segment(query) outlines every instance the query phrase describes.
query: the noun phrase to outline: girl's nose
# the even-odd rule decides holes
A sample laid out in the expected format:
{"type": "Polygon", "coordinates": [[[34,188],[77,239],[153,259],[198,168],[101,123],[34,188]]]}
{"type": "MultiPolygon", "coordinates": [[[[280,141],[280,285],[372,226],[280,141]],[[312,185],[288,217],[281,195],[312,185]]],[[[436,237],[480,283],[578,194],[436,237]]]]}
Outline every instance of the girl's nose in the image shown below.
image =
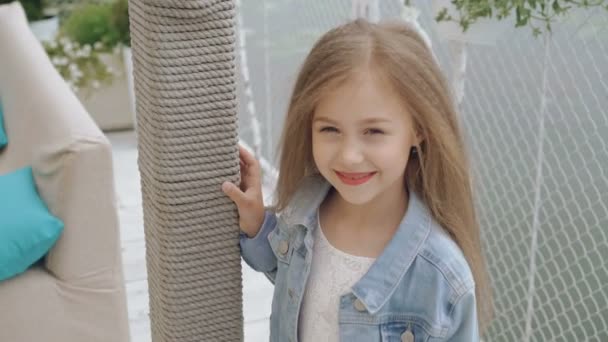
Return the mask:
{"type": "Polygon", "coordinates": [[[345,142],[341,147],[340,151],[339,151],[341,163],[345,166],[348,166],[360,164],[364,160],[362,151],[357,145],[356,143],[349,142],[345,142]]]}

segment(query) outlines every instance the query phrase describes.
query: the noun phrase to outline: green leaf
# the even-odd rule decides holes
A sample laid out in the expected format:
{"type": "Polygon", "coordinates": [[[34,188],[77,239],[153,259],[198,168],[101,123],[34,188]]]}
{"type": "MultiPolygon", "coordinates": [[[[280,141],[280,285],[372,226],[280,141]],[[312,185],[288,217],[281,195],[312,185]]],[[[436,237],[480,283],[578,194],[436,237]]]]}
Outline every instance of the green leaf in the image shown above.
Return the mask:
{"type": "Polygon", "coordinates": [[[440,21],[446,21],[448,16],[448,9],[446,8],[442,8],[444,9],[441,9],[437,15],[436,14],[435,20],[439,22],[440,21]]]}
{"type": "MultiPolygon", "coordinates": [[[[501,20],[510,16],[512,12],[515,12],[515,27],[530,26],[534,35],[542,34],[542,30],[533,24],[540,22],[547,32],[551,32],[551,24],[555,19],[556,16],[561,16],[573,9],[579,7],[599,7],[597,8],[608,10],[607,0],[599,0],[595,1],[583,0],[451,0],[451,4],[458,10],[459,14],[458,23],[465,31],[480,18],[491,18],[496,13],[496,20],[501,20]]],[[[436,21],[442,21],[455,20],[448,14],[447,9],[443,9],[437,13],[436,21]]]]}

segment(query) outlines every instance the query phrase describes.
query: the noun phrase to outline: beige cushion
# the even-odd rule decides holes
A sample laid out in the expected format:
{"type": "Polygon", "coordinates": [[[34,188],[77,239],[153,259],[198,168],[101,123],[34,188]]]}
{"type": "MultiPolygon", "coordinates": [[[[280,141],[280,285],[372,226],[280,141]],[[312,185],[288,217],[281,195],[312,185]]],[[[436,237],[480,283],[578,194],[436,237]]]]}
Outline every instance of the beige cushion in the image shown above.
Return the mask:
{"type": "Polygon", "coordinates": [[[62,280],[82,281],[83,275],[99,273],[115,265],[118,252],[117,229],[118,225],[114,197],[114,190],[110,144],[90,118],[86,111],[53,67],[41,46],[29,29],[21,6],[17,2],[0,7],[0,93],[3,104],[5,124],[9,143],[0,156],[0,173],[5,173],[27,165],[33,165],[38,190],[51,212],[63,220],[65,224],[65,231],[56,248],[51,251],[48,260],[48,268],[62,280]]]}
{"type": "Polygon", "coordinates": [[[70,331],[84,325],[91,335],[72,341],[128,341],[128,324],[120,252],[117,212],[112,169],[111,146],[67,85],[53,67],[42,47],[29,29],[23,10],[18,2],[6,5],[0,5],[0,100],[3,104],[5,125],[9,143],[0,154],[0,175],[30,164],[33,168],[36,182],[40,194],[52,213],[64,221],[65,227],[61,238],[48,254],[44,269],[33,270],[6,283],[0,282],[0,341],[70,341],[61,338],[61,327],[69,327],[70,331]],[[38,339],[29,339],[8,327],[27,317],[20,317],[13,314],[35,311],[42,307],[46,309],[39,314],[55,321],[56,339],[44,337],[44,329],[39,330],[38,339]],[[53,280],[39,280],[46,276],[53,280]],[[6,335],[10,330],[14,335],[6,335]]]}
{"type": "Polygon", "coordinates": [[[0,311],[0,341],[23,342],[112,342],[116,341],[123,342],[128,341],[128,332],[125,321],[126,317],[117,316],[118,311],[124,304],[119,296],[108,296],[107,290],[103,288],[93,289],[76,287],[71,284],[58,281],[42,268],[36,267],[18,277],[10,279],[0,284],[0,299],[2,303],[0,311]]]}

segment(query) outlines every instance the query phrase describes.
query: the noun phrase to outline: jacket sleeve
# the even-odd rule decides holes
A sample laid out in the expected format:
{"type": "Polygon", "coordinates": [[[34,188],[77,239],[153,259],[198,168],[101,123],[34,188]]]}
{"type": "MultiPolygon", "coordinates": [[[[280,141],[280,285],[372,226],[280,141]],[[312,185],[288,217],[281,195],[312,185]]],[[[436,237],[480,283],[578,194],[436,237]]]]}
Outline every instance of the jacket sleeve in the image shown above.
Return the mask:
{"type": "Polygon", "coordinates": [[[246,234],[241,234],[240,241],[241,256],[250,267],[259,272],[264,272],[274,284],[274,275],[276,274],[277,264],[277,259],[271,248],[268,238],[269,234],[277,228],[277,220],[276,216],[273,212],[266,210],[264,221],[260,230],[256,236],[252,238],[248,238],[246,234]]]}
{"type": "Polygon", "coordinates": [[[461,295],[454,305],[451,316],[452,318],[452,323],[449,329],[447,337],[444,341],[457,342],[479,342],[478,321],[476,307],[475,288],[473,287],[462,295],[461,295]]]}

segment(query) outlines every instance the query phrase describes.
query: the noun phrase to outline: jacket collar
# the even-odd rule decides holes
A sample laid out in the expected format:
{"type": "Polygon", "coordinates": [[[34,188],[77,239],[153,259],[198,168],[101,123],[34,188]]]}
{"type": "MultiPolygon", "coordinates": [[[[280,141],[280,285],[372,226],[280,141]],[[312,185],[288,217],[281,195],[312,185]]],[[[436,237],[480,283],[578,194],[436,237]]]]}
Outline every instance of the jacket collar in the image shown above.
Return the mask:
{"type": "Polygon", "coordinates": [[[409,269],[423,244],[426,240],[431,230],[431,216],[427,208],[415,192],[410,191],[409,196],[408,208],[396,232],[382,253],[372,265],[368,271],[352,288],[354,295],[362,301],[371,314],[375,314],[390,298],[409,269]]]}
{"type": "MultiPolygon", "coordinates": [[[[412,264],[420,249],[430,233],[432,219],[427,207],[415,192],[410,191],[409,196],[408,208],[393,237],[380,255],[361,279],[352,288],[354,295],[361,300],[371,314],[375,314],[389,299],[412,264]]],[[[289,205],[281,215],[289,226],[301,225],[311,232],[318,226],[317,217],[317,210],[327,194],[331,186],[321,175],[316,175],[305,178],[289,205]]],[[[312,248],[312,234],[306,234],[305,243],[307,247],[312,248]]]]}
{"type": "Polygon", "coordinates": [[[281,216],[286,223],[290,226],[301,225],[312,231],[316,228],[317,224],[316,214],[319,207],[325,198],[331,186],[321,175],[315,174],[304,178],[286,208],[281,212],[281,216]]]}

